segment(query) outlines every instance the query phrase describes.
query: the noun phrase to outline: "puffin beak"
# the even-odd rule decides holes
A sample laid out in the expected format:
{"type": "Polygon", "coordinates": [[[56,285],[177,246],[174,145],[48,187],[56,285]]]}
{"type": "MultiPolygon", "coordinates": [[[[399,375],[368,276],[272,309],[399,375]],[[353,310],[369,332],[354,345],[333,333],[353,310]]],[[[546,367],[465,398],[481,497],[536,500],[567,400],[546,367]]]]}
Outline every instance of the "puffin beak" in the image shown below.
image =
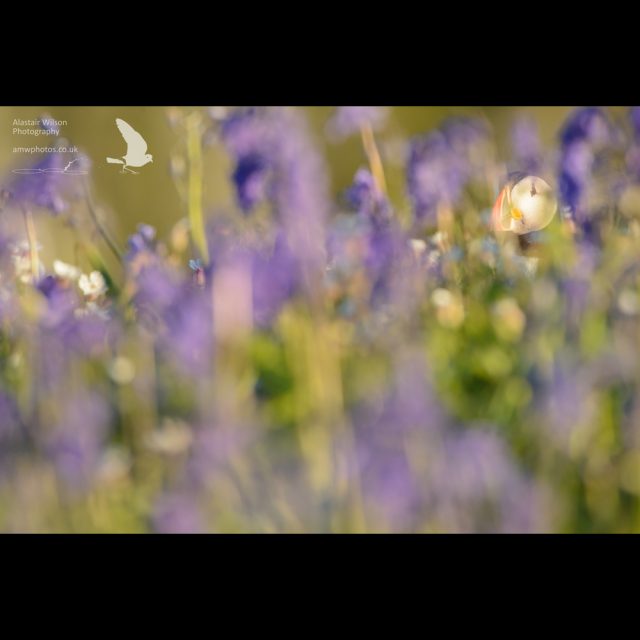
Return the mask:
{"type": "Polygon", "coordinates": [[[505,231],[508,229],[504,226],[503,211],[505,209],[505,205],[509,199],[509,194],[510,186],[506,185],[500,192],[494,204],[492,211],[492,224],[495,231],[505,231]]]}
{"type": "Polygon", "coordinates": [[[511,210],[511,215],[514,219],[518,220],[522,220],[523,216],[522,212],[517,207],[513,207],[511,210]]]}

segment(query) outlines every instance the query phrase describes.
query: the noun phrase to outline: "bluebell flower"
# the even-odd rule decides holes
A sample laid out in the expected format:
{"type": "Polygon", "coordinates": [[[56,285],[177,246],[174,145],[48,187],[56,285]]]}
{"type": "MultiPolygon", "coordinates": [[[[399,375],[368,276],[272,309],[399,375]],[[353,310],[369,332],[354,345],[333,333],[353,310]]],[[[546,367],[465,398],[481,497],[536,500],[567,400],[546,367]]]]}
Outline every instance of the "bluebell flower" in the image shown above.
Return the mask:
{"type": "Polygon", "coordinates": [[[567,119],[560,134],[561,143],[563,147],[567,147],[577,142],[585,141],[595,143],[606,141],[609,137],[608,128],[608,124],[604,112],[599,107],[589,107],[575,110],[567,119]]]}
{"type": "Polygon", "coordinates": [[[253,210],[259,203],[264,201],[266,197],[269,164],[265,157],[255,153],[240,157],[232,175],[232,179],[235,185],[240,206],[243,212],[247,213],[253,210]]]}
{"type": "Polygon", "coordinates": [[[105,398],[97,393],[85,390],[85,393],[73,394],[61,407],[62,415],[51,427],[47,440],[47,450],[53,461],[57,471],[70,488],[81,490],[88,488],[93,481],[101,458],[102,450],[111,420],[111,410],[105,398]]]}
{"type": "Polygon", "coordinates": [[[640,139],[640,107],[632,107],[630,111],[630,117],[633,129],[633,132],[636,140],[640,139]]]}
{"type": "Polygon", "coordinates": [[[254,251],[251,258],[253,307],[254,321],[260,326],[268,326],[278,313],[284,303],[288,300],[300,289],[300,273],[295,257],[281,233],[276,239],[272,249],[266,248],[254,251]]]}
{"type": "Polygon", "coordinates": [[[143,266],[134,276],[135,292],[133,302],[141,322],[150,329],[158,329],[164,325],[164,315],[177,298],[181,285],[180,275],[168,265],[160,261],[154,261],[143,266]]]}
{"type": "Polygon", "coordinates": [[[162,334],[161,342],[163,350],[170,354],[172,360],[186,374],[194,376],[202,376],[208,373],[212,367],[213,319],[210,295],[204,295],[200,289],[183,286],[170,306],[165,309],[163,320],[166,328],[166,333],[162,334]]]}
{"type": "Polygon", "coordinates": [[[56,216],[67,209],[65,195],[71,185],[72,177],[63,175],[61,172],[66,164],[61,153],[49,153],[33,165],[24,170],[29,172],[15,175],[8,188],[14,202],[29,208],[37,207],[47,209],[56,216]],[[51,172],[47,170],[54,170],[58,172],[51,172]]]}
{"type": "Polygon", "coordinates": [[[163,495],[155,503],[151,519],[153,530],[158,533],[177,534],[202,533],[205,529],[200,510],[192,495],[177,492],[163,495]]]}
{"type": "Polygon", "coordinates": [[[554,364],[552,375],[545,385],[540,395],[539,407],[541,419],[541,424],[545,434],[553,444],[566,453],[570,452],[570,443],[572,434],[578,429],[584,429],[590,422],[596,418],[596,407],[593,397],[594,389],[587,370],[570,363],[566,357],[559,357],[554,364]]]}
{"type": "Polygon", "coordinates": [[[495,432],[482,425],[463,430],[453,431],[444,437],[440,447],[431,460],[432,464],[427,474],[429,494],[426,500],[428,517],[432,530],[454,532],[502,532],[511,533],[542,532],[547,530],[548,523],[542,491],[518,468],[503,441],[495,432]]]}
{"type": "Polygon", "coordinates": [[[275,144],[274,116],[266,109],[249,108],[236,110],[230,113],[222,124],[221,132],[222,140],[235,162],[232,177],[239,205],[244,213],[249,213],[257,206],[266,200],[269,181],[274,164],[275,144]]]}
{"type": "Polygon", "coordinates": [[[325,266],[325,233],[324,224],[327,216],[328,188],[326,171],[321,157],[314,146],[305,121],[301,114],[292,109],[250,109],[233,112],[223,124],[223,140],[234,160],[236,175],[242,177],[242,182],[236,181],[236,190],[240,204],[256,206],[264,199],[271,205],[274,225],[281,229],[288,247],[295,259],[305,289],[317,287],[325,266]],[[251,171],[241,169],[247,162],[251,171]]]}
{"type": "Polygon", "coordinates": [[[474,152],[487,142],[488,130],[483,122],[466,118],[457,118],[448,120],[440,129],[415,139],[411,144],[407,170],[407,183],[409,195],[414,207],[414,213],[417,223],[435,224],[438,205],[443,204],[453,207],[457,205],[466,185],[481,168],[482,155],[474,152]]]}
{"type": "MultiPolygon", "coordinates": [[[[357,470],[367,508],[381,524],[383,530],[402,531],[412,531],[422,516],[428,488],[416,473],[408,456],[410,446],[415,450],[415,446],[430,448],[437,440],[439,432],[445,422],[445,418],[432,393],[423,359],[419,356],[404,350],[398,354],[389,387],[380,394],[372,394],[370,399],[354,411],[354,425],[356,436],[356,450],[357,470]]],[[[425,455],[421,448],[417,455],[425,455]]]]}
{"type": "Polygon", "coordinates": [[[9,447],[15,440],[18,434],[18,430],[20,422],[20,413],[19,408],[14,398],[8,393],[0,388],[0,457],[4,451],[8,451],[9,447]]]}
{"type": "Polygon", "coordinates": [[[604,112],[600,108],[590,107],[575,110],[568,118],[560,134],[560,162],[558,182],[561,201],[568,206],[575,220],[582,226],[594,216],[587,209],[585,201],[587,190],[594,181],[594,175],[598,162],[598,152],[614,139],[612,128],[604,112]]]}
{"type": "Polygon", "coordinates": [[[154,245],[156,234],[155,228],[147,224],[139,224],[137,227],[137,231],[129,237],[128,242],[129,251],[127,255],[127,260],[131,261],[139,254],[143,252],[152,252],[154,249],[154,245]]]}
{"type": "Polygon", "coordinates": [[[418,220],[428,219],[430,223],[435,221],[438,204],[444,199],[448,201],[457,199],[465,180],[458,161],[451,153],[444,135],[439,132],[433,132],[427,136],[414,141],[411,146],[407,172],[408,188],[410,197],[414,206],[415,215],[418,220]]]}
{"type": "Polygon", "coordinates": [[[516,120],[513,125],[511,131],[511,140],[512,152],[515,168],[527,175],[539,175],[541,169],[543,156],[541,144],[537,124],[532,118],[522,117],[516,120]]]}
{"type": "Polygon", "coordinates": [[[451,147],[455,150],[467,156],[471,164],[474,164],[468,156],[477,144],[482,144],[488,140],[490,133],[488,125],[485,121],[478,118],[467,117],[463,116],[451,116],[443,123],[440,128],[451,147]]]}
{"type": "Polygon", "coordinates": [[[640,107],[632,107],[629,113],[633,132],[633,139],[627,151],[626,158],[626,162],[628,170],[631,175],[636,182],[640,181],[640,107]]]}
{"type": "MultiPolygon", "coordinates": [[[[239,203],[246,213],[262,202],[267,201],[271,204],[275,219],[282,226],[291,249],[304,271],[322,272],[324,260],[324,223],[327,212],[327,178],[322,160],[313,145],[303,117],[292,109],[245,109],[231,113],[222,126],[222,138],[235,162],[234,179],[239,203]]],[[[310,282],[308,272],[304,280],[310,282]]]]}
{"type": "Polygon", "coordinates": [[[371,172],[367,169],[362,168],[357,171],[352,184],[347,190],[345,194],[348,204],[359,213],[366,216],[380,216],[387,217],[390,213],[390,207],[388,201],[384,195],[378,188],[371,172]]]}

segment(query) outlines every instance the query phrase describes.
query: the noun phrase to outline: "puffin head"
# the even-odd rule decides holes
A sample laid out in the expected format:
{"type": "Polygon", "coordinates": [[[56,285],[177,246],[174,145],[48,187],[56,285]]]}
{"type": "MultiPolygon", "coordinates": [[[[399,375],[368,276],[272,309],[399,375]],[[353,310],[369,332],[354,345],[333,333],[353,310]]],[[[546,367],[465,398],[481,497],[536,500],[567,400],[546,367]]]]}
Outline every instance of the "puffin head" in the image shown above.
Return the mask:
{"type": "Polygon", "coordinates": [[[528,175],[523,177],[519,176],[509,181],[499,194],[492,211],[492,223],[495,230],[499,232],[510,231],[518,235],[522,235],[545,228],[551,221],[557,212],[558,203],[553,190],[547,182],[538,176],[528,175]]]}

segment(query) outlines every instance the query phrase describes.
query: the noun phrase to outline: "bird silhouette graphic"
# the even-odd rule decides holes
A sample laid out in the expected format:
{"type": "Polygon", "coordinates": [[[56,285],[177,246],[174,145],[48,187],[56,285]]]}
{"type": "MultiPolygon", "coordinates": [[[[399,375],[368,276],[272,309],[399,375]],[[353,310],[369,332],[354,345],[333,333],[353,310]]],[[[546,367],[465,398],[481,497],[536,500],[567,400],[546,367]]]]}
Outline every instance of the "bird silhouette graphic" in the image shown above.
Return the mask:
{"type": "Polygon", "coordinates": [[[135,174],[139,173],[128,167],[141,167],[153,161],[152,155],[147,153],[148,145],[142,136],[130,125],[124,120],[117,118],[116,124],[127,145],[127,153],[120,159],[109,157],[106,158],[107,163],[123,165],[120,173],[128,172],[135,174]]]}

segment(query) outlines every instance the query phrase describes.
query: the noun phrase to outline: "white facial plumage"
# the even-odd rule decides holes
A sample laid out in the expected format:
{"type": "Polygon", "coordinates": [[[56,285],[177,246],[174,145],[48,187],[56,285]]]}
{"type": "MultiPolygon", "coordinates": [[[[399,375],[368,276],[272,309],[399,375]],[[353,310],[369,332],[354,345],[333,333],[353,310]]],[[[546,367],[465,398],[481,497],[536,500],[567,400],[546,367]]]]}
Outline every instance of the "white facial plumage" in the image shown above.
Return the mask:
{"type": "Polygon", "coordinates": [[[494,208],[494,220],[499,230],[512,232],[521,235],[542,229],[550,223],[557,212],[558,206],[557,199],[552,188],[546,181],[539,177],[530,175],[523,178],[514,184],[510,184],[502,190],[494,208]]]}

